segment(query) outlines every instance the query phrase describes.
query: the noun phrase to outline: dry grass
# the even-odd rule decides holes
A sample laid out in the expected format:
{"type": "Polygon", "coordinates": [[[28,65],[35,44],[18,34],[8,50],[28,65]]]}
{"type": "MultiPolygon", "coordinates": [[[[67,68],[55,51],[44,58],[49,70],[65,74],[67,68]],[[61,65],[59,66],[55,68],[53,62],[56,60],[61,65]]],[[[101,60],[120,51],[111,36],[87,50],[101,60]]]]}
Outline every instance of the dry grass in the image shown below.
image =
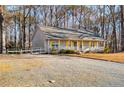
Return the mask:
{"type": "Polygon", "coordinates": [[[11,70],[12,69],[10,64],[2,63],[0,63],[0,71],[5,72],[7,72],[11,70]]]}
{"type": "Polygon", "coordinates": [[[88,58],[97,59],[110,61],[122,63],[124,63],[124,53],[117,53],[107,54],[93,53],[87,53],[85,54],[78,55],[74,54],[68,54],[71,56],[75,56],[88,58]]]}
{"type": "Polygon", "coordinates": [[[26,55],[0,55],[0,72],[8,72],[13,71],[26,70],[26,71],[37,68],[44,66],[44,62],[41,62],[43,61],[39,58],[34,58],[36,57],[33,58],[29,57],[31,58],[24,56],[26,55]]]}

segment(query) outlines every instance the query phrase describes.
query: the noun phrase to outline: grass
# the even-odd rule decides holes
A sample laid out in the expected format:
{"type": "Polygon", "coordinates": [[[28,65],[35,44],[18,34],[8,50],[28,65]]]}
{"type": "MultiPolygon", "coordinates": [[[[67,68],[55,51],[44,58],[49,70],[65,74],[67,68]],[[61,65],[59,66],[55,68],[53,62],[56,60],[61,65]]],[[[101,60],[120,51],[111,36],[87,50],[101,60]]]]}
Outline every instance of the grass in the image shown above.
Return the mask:
{"type": "Polygon", "coordinates": [[[11,65],[9,64],[4,63],[0,63],[0,71],[5,72],[7,72],[11,70],[11,65]]]}
{"type": "Polygon", "coordinates": [[[10,72],[16,70],[14,71],[27,70],[28,71],[29,70],[42,67],[43,65],[44,67],[44,62],[41,62],[43,61],[39,58],[37,58],[33,57],[35,58],[29,57],[31,58],[27,57],[24,57],[27,55],[0,55],[0,72],[10,72]]]}
{"type": "Polygon", "coordinates": [[[75,56],[87,58],[97,59],[102,60],[110,61],[115,62],[124,63],[124,53],[113,53],[109,54],[95,53],[88,53],[79,55],[75,54],[69,54],[69,56],[75,56]]]}

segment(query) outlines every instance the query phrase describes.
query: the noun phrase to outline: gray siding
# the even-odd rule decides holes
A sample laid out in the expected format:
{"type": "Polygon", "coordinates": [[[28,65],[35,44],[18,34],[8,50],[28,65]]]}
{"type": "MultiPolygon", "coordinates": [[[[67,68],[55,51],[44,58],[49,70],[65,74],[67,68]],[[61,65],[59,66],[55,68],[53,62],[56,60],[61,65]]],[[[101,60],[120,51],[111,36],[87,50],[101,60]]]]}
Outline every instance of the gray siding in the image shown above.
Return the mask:
{"type": "Polygon", "coordinates": [[[36,47],[41,48],[45,49],[46,48],[45,43],[46,43],[45,38],[44,32],[39,29],[39,28],[38,26],[35,34],[32,40],[32,48],[38,48],[36,47]]]}

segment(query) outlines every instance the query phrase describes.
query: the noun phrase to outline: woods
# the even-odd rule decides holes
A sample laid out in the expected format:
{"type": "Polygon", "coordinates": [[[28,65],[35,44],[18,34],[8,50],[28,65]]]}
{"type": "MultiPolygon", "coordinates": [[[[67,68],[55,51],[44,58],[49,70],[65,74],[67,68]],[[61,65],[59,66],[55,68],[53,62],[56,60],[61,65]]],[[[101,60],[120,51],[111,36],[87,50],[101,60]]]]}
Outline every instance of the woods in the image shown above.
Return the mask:
{"type": "Polygon", "coordinates": [[[114,5],[102,5],[92,6],[78,5],[80,6],[74,5],[54,5],[48,6],[43,5],[35,6],[30,5],[20,6],[16,6],[12,5],[14,6],[0,6],[1,7],[0,16],[0,53],[2,53],[3,41],[3,31],[5,34],[5,46],[6,50],[11,49],[30,49],[31,47],[31,40],[34,33],[35,33],[36,27],[38,24],[46,26],[50,26],[62,28],[69,28],[85,30],[92,31],[99,35],[101,37],[105,39],[105,48],[109,50],[113,53],[118,52],[124,51],[124,16],[123,12],[124,10],[124,6],[114,5]],[[4,19],[3,26],[3,30],[2,27],[2,21],[4,19]],[[3,16],[3,18],[2,19],[2,14],[3,16]]]}

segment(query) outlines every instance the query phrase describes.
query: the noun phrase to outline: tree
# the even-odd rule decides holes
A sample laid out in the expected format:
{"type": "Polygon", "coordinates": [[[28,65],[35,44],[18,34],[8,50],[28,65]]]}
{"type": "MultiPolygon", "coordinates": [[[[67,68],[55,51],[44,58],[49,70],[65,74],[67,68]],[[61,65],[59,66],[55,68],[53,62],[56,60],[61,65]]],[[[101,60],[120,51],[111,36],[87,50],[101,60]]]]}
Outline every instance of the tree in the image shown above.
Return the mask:
{"type": "Polygon", "coordinates": [[[112,42],[111,41],[112,47],[112,52],[117,52],[117,40],[116,35],[117,37],[116,32],[116,18],[115,5],[112,5],[108,6],[108,7],[110,11],[110,13],[112,24],[112,33],[111,40],[112,42]]]}
{"type": "Polygon", "coordinates": [[[2,6],[0,4],[0,52],[1,54],[3,50],[2,46],[3,48],[3,37],[2,39],[3,35],[2,26],[3,21],[2,10],[2,6]]]}
{"type": "MultiPolygon", "coordinates": [[[[44,26],[53,26],[63,28],[74,28],[84,30],[91,31],[95,32],[95,35],[100,36],[106,40],[106,44],[105,45],[111,49],[111,52],[117,52],[119,49],[119,43],[123,49],[124,43],[124,23],[123,6],[117,6],[119,5],[114,6],[110,5],[89,6],[79,5],[81,6],[75,5],[50,5],[46,6],[46,5],[41,6],[37,5],[37,6],[26,5],[24,6],[5,6],[6,8],[6,13],[4,13],[4,24],[3,28],[5,32],[6,30],[6,45],[11,41],[15,43],[15,48],[17,47],[25,49],[26,48],[31,48],[31,41],[32,35],[36,30],[37,24],[40,24],[44,26]],[[120,37],[121,35],[121,39],[120,37]]],[[[2,41],[2,37],[0,37],[1,39],[2,41]]]]}
{"type": "Polygon", "coordinates": [[[121,12],[120,10],[121,16],[121,51],[124,51],[124,13],[123,15],[124,10],[124,6],[122,5],[120,5],[121,12]]]}

